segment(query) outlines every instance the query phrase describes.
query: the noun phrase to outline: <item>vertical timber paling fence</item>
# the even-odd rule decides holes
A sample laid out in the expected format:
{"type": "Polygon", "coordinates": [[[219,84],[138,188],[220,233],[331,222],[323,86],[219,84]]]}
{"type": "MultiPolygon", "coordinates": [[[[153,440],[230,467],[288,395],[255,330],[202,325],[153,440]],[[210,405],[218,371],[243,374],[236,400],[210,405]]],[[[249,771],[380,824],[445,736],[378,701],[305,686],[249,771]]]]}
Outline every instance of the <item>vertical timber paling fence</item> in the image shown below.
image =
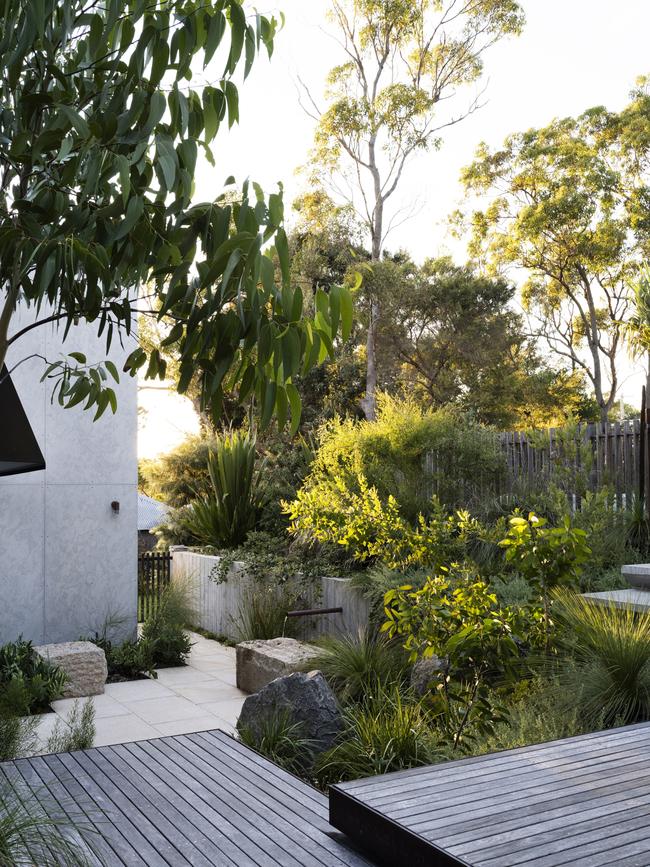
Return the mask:
{"type": "Polygon", "coordinates": [[[144,552],[138,556],[138,621],[143,622],[157,610],[162,592],[169,583],[171,578],[171,566],[172,556],[169,551],[144,552]]]}
{"type": "Polygon", "coordinates": [[[579,425],[568,435],[566,430],[552,428],[544,433],[507,432],[499,434],[507,468],[507,487],[512,491],[519,485],[535,488],[557,481],[573,500],[574,508],[579,508],[581,491],[596,491],[608,485],[618,507],[630,506],[638,498],[644,499],[649,489],[650,462],[649,458],[650,412],[644,409],[639,419],[610,423],[592,423],[579,425]]]}

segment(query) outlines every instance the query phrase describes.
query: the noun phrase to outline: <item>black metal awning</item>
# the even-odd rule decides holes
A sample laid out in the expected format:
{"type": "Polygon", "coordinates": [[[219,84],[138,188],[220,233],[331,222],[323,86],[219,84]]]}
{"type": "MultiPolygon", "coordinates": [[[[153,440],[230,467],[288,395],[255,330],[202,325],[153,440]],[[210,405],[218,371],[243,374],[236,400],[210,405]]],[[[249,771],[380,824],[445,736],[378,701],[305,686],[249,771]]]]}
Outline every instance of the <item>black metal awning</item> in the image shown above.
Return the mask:
{"type": "Polygon", "coordinates": [[[0,476],[5,476],[45,469],[45,461],[28,419],[5,366],[0,372],[0,476]]]}

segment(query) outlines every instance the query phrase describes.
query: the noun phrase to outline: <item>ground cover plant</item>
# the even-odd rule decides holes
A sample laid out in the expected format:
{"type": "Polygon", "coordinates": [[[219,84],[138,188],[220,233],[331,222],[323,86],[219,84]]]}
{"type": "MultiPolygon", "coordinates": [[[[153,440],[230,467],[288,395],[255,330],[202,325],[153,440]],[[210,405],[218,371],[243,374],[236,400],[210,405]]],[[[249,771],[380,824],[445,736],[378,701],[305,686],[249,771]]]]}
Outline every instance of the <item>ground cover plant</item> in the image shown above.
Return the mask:
{"type": "Polygon", "coordinates": [[[41,712],[47,710],[51,701],[61,697],[67,680],[65,673],[49,663],[34,652],[32,642],[20,639],[0,646],[0,707],[13,710],[22,715],[41,712]]]}

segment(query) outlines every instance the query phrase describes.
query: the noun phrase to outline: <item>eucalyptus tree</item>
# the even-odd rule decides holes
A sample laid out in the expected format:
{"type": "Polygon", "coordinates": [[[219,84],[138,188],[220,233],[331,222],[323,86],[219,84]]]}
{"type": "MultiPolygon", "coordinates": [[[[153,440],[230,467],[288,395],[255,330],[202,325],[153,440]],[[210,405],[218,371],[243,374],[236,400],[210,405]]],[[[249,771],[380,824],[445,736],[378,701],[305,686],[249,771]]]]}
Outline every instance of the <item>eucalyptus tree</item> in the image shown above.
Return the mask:
{"type": "MultiPolygon", "coordinates": [[[[414,154],[441,146],[441,130],[462,120],[479,107],[480,97],[474,96],[461,102],[456,90],[481,79],[484,52],[505,35],[520,32],[524,19],[519,5],[515,0],[331,0],[331,16],[342,49],[343,61],[330,71],[327,84],[327,106],[323,112],[305,88],[310,103],[306,107],[318,123],[312,160],[315,182],[330,186],[354,203],[369,238],[372,262],[380,259],[386,236],[399,218],[399,211],[389,216],[387,208],[399,185],[408,161],[414,154]]],[[[376,340],[381,303],[374,297],[369,304],[369,325],[367,335],[367,374],[364,410],[368,418],[374,418],[377,381],[376,340]]]]}
{"type": "MultiPolygon", "coordinates": [[[[212,201],[195,202],[194,176],[199,152],[219,171],[219,181],[229,173],[216,163],[211,147],[219,130],[238,121],[237,72],[246,77],[261,50],[272,53],[277,27],[276,19],[255,13],[238,0],[5,0],[0,6],[0,64],[2,68],[0,124],[0,368],[25,333],[52,322],[70,339],[78,323],[92,323],[110,351],[112,340],[133,340],[135,319],[143,309],[167,324],[160,345],[134,346],[124,365],[125,373],[164,378],[166,368],[163,349],[173,347],[179,360],[178,390],[182,393],[199,373],[202,406],[218,417],[225,387],[243,401],[254,394],[265,424],[275,412],[282,424],[289,413],[297,426],[301,404],[291,377],[332,353],[336,331],[349,329],[350,295],[339,289],[317,295],[315,317],[304,316],[301,293],[290,288],[290,267],[281,192],[265,196],[258,185],[246,183],[238,195],[220,195],[212,201]],[[32,309],[34,320],[12,330],[18,308],[32,309]],[[198,68],[212,83],[196,85],[198,68]],[[280,281],[275,280],[274,258],[280,262],[280,281]]],[[[96,418],[117,401],[109,382],[121,375],[110,360],[92,360],[73,350],[63,358],[47,359],[44,376],[52,380],[54,394],[63,406],[96,407],[96,418]]]]}
{"type": "Polygon", "coordinates": [[[501,148],[491,151],[481,144],[475,162],[462,172],[467,191],[482,196],[481,207],[473,212],[471,253],[494,273],[509,267],[524,269],[523,301],[536,323],[536,331],[571,371],[582,371],[593,388],[603,422],[614,404],[620,380],[619,362],[633,300],[630,287],[635,283],[647,251],[648,202],[650,198],[647,176],[630,156],[628,137],[631,123],[645,127],[646,146],[650,139],[650,111],[644,110],[619,115],[594,107],[577,118],[558,119],[543,128],[509,136],[501,148]]]}

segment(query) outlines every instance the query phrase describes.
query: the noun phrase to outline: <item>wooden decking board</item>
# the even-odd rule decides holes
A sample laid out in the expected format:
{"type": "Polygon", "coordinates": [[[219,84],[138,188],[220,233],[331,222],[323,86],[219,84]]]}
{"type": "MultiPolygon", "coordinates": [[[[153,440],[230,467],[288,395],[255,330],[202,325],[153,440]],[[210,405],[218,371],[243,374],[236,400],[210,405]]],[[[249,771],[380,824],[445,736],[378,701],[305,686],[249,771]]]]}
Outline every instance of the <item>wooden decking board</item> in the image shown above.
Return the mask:
{"type": "Polygon", "coordinates": [[[203,733],[92,749],[73,753],[37,757],[0,764],[0,775],[22,781],[52,814],[71,812],[88,818],[87,824],[102,825],[103,836],[97,836],[98,864],[132,867],[209,867],[377,867],[327,824],[327,798],[222,733],[203,733]]]}
{"type": "MultiPolygon", "coordinates": [[[[563,809],[609,797],[616,801],[618,795],[624,799],[631,786],[638,783],[644,785],[650,790],[650,769],[641,777],[633,770],[626,773],[601,778],[590,783],[556,792],[546,786],[540,795],[531,799],[519,798],[514,791],[506,800],[497,798],[491,802],[489,796],[478,802],[478,806],[475,810],[471,800],[461,808],[447,810],[436,811],[435,817],[420,815],[408,820],[410,826],[419,833],[435,832],[439,829],[449,829],[453,835],[453,828],[462,828],[461,836],[469,836],[467,832],[484,826],[484,820],[491,818],[495,821],[499,822],[515,810],[522,819],[537,815],[553,805],[552,810],[563,809]],[[526,806],[522,806],[522,801],[526,801],[526,806]],[[495,801],[498,807],[495,811],[495,801]]],[[[385,814],[394,819],[392,811],[384,810],[385,814]]]]}
{"type": "Polygon", "coordinates": [[[234,806],[230,807],[225,801],[221,800],[220,811],[228,817],[229,824],[237,826],[248,835],[251,843],[255,843],[257,851],[254,856],[259,857],[263,854],[259,847],[264,837],[257,830],[256,824],[260,821],[269,827],[264,836],[267,857],[274,864],[280,864],[284,856],[292,867],[300,863],[293,853],[286,853],[286,842],[290,840],[306,867],[322,867],[322,862],[313,856],[309,851],[301,852],[309,838],[293,839],[290,826],[256,799],[237,792],[237,780],[233,781],[219,769],[207,767],[202,768],[198,760],[192,761],[192,753],[176,746],[154,744],[153,748],[165,753],[173,761],[177,762],[177,771],[187,764],[188,770],[207,791],[216,797],[225,790],[228,794],[234,806]],[[214,784],[211,780],[210,772],[214,773],[214,784]]]}
{"type": "MultiPolygon", "coordinates": [[[[605,867],[650,866],[650,723],[497,753],[333,786],[330,798],[332,821],[356,839],[362,838],[346,818],[346,808],[354,812],[358,824],[373,828],[377,838],[391,830],[407,859],[411,843],[422,860],[422,845],[431,844],[430,865],[466,864],[475,867],[605,867]]],[[[366,831],[365,841],[377,858],[383,857],[366,831]]]]}
{"type": "MultiPolygon", "coordinates": [[[[297,862],[292,855],[284,852],[281,833],[272,825],[261,830],[256,823],[260,817],[250,807],[246,800],[238,797],[236,789],[223,787],[224,780],[217,768],[213,769],[215,776],[215,786],[211,787],[206,781],[206,775],[198,772],[196,768],[178,761],[175,755],[170,756],[158,742],[145,742],[144,748],[150,751],[152,762],[163,764],[182,785],[190,787],[197,798],[193,803],[193,808],[213,817],[213,821],[228,826],[228,833],[242,850],[242,856],[248,858],[251,864],[263,866],[264,858],[270,867],[275,867],[284,861],[288,867],[295,867],[297,862]]],[[[306,867],[313,867],[313,859],[309,857],[305,860],[306,867]]]]}
{"type": "MultiPolygon", "coordinates": [[[[629,740],[622,734],[616,736],[610,743],[600,740],[590,740],[583,745],[575,744],[573,739],[567,739],[565,748],[562,742],[553,742],[545,749],[507,751],[484,755],[479,757],[465,758],[438,765],[438,786],[445,785],[445,790],[466,784],[470,773],[472,781],[487,782],[507,774],[509,778],[533,772],[539,767],[552,767],[570,764],[588,763],[593,759],[617,752],[630,750],[629,740]],[[479,758],[493,760],[477,767],[479,758]],[[573,751],[567,748],[572,745],[573,751]]],[[[431,766],[401,772],[405,778],[389,774],[383,786],[377,777],[369,778],[373,784],[361,789],[354,783],[341,783],[342,787],[351,794],[357,794],[373,804],[386,798],[390,800],[401,793],[424,787],[430,779],[431,766]]],[[[638,743],[639,747],[646,746],[650,751],[650,731],[641,734],[638,743]]]]}
{"type": "MultiPolygon", "coordinates": [[[[510,795],[527,798],[536,796],[551,786],[556,794],[565,790],[593,782],[602,781],[604,759],[591,770],[579,766],[575,775],[568,776],[571,767],[567,765],[563,775],[548,773],[543,768],[538,775],[530,774],[525,777],[526,785],[518,780],[516,787],[509,781],[497,785],[493,783],[487,793],[481,785],[468,785],[465,790],[459,787],[453,790],[452,797],[448,797],[446,787],[444,800],[440,804],[440,817],[453,811],[455,807],[465,805],[475,794],[479,796],[471,803],[475,808],[484,800],[492,800],[497,797],[505,799],[510,795]]],[[[395,819],[408,818],[413,821],[417,815],[430,811],[432,798],[438,799],[441,788],[429,786],[424,794],[400,802],[399,809],[391,809],[390,814],[395,819]]],[[[618,761],[618,768],[621,773],[630,768],[635,768],[639,760],[639,756],[626,753],[618,761]]],[[[380,810],[384,804],[390,805],[390,801],[367,801],[380,810]]]]}

